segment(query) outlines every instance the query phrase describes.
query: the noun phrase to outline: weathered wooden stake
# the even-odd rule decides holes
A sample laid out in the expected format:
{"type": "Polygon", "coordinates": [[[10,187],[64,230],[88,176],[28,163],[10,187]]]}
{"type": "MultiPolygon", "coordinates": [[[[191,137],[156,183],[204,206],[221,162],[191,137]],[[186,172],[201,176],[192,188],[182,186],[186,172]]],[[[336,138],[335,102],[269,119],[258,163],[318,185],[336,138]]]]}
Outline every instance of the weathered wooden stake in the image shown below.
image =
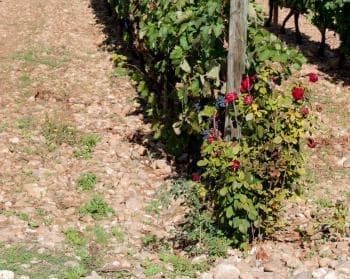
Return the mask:
{"type": "MultiPolygon", "coordinates": [[[[227,62],[228,66],[227,73],[227,93],[236,92],[239,94],[242,77],[245,71],[247,34],[247,22],[248,0],[230,0],[230,12],[229,35],[228,60],[227,62]]],[[[233,103],[235,115],[235,128],[228,113],[229,109],[226,110],[224,140],[231,140],[235,138],[239,140],[241,137],[241,129],[240,124],[238,121],[238,112],[235,103],[233,103]]]]}

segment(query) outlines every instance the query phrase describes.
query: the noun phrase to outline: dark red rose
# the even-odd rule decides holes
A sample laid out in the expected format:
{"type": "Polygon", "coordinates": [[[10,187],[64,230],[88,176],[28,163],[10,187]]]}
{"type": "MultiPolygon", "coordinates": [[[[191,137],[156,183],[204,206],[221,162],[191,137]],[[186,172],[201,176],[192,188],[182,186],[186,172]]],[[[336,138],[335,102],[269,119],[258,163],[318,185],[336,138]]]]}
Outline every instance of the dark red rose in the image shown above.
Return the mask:
{"type": "Polygon", "coordinates": [[[244,98],[244,104],[247,105],[251,105],[252,104],[254,100],[253,96],[249,94],[250,95],[246,95],[244,98]]]}
{"type": "Polygon", "coordinates": [[[315,73],[309,73],[308,77],[309,75],[309,81],[313,83],[317,82],[318,80],[318,75],[315,73]]]}
{"type": "Polygon", "coordinates": [[[243,93],[249,92],[251,89],[253,85],[253,83],[255,79],[255,77],[253,76],[251,77],[247,76],[243,78],[241,82],[241,86],[240,91],[243,93]]]}
{"type": "Polygon", "coordinates": [[[309,148],[314,148],[318,145],[317,144],[314,139],[310,138],[308,138],[308,143],[307,144],[309,148]]]}
{"type": "Polygon", "coordinates": [[[240,167],[240,161],[236,160],[233,161],[231,166],[234,171],[237,171],[240,167]]]}
{"type": "Polygon", "coordinates": [[[192,180],[196,182],[199,182],[201,179],[201,175],[198,173],[193,173],[192,176],[192,180]]]}
{"type": "Polygon", "coordinates": [[[214,142],[218,139],[214,136],[211,136],[206,140],[210,143],[214,142]]]}
{"type": "Polygon", "coordinates": [[[295,101],[303,100],[304,98],[304,88],[300,87],[295,87],[293,90],[292,94],[295,101]]]}
{"type": "Polygon", "coordinates": [[[309,113],[309,109],[306,107],[304,106],[300,108],[300,112],[305,118],[309,113]]]}
{"type": "Polygon", "coordinates": [[[239,98],[237,93],[235,92],[229,92],[231,93],[227,93],[225,97],[225,100],[227,104],[231,104],[239,98]]]}

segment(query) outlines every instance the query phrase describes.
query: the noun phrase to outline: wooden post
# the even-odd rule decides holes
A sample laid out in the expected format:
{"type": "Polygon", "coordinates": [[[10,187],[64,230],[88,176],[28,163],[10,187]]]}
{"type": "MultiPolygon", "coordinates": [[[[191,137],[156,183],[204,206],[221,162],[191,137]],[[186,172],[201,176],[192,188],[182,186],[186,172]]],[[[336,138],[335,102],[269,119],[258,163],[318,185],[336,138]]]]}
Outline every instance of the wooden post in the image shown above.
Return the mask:
{"type": "Polygon", "coordinates": [[[276,26],[278,25],[278,18],[279,14],[278,16],[279,12],[278,3],[277,1],[274,1],[273,6],[273,25],[276,26]]]}
{"type": "MultiPolygon", "coordinates": [[[[229,35],[228,60],[227,61],[228,66],[227,73],[227,93],[236,92],[239,94],[242,77],[245,71],[247,34],[247,22],[248,0],[230,0],[230,12],[229,35]]],[[[235,115],[235,127],[234,129],[233,124],[228,112],[230,108],[227,108],[225,120],[224,140],[231,140],[235,138],[239,140],[241,137],[241,131],[240,124],[238,121],[238,112],[235,103],[233,104],[235,115]]]]}

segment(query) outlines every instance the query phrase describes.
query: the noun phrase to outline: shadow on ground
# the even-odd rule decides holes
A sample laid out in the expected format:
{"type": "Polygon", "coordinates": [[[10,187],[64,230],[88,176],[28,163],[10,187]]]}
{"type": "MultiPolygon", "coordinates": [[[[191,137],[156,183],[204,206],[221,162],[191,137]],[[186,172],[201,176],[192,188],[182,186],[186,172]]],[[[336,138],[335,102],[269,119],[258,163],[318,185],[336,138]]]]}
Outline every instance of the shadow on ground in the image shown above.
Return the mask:
{"type": "MultiPolygon", "coordinates": [[[[320,47],[320,42],[312,40],[306,33],[302,33],[302,43],[297,45],[296,38],[296,34],[295,30],[291,28],[286,28],[286,33],[280,33],[281,25],[276,26],[269,27],[266,29],[273,33],[279,38],[285,42],[290,46],[301,49],[300,50],[308,60],[310,64],[311,63],[317,65],[318,69],[323,72],[330,76],[332,82],[339,82],[343,81],[344,85],[350,85],[350,60],[349,56],[345,61],[340,61],[344,64],[340,67],[339,65],[341,54],[339,49],[332,49],[326,44],[325,53],[326,54],[322,57],[318,55],[318,51],[320,47]]],[[[302,25],[301,27],[301,33],[302,31],[302,25]]]]}
{"type": "MultiPolygon", "coordinates": [[[[119,22],[114,12],[110,7],[108,2],[105,0],[90,0],[90,5],[96,17],[96,23],[102,26],[102,30],[106,38],[100,46],[102,50],[120,54],[127,57],[130,68],[135,68],[142,72],[144,78],[148,78],[145,71],[143,54],[138,51],[133,44],[124,40],[121,30],[120,24],[127,24],[124,22],[119,22]]],[[[195,170],[196,166],[194,163],[198,160],[188,157],[189,152],[184,151],[182,155],[177,157],[171,156],[166,151],[165,144],[155,140],[151,134],[145,134],[144,131],[139,130],[128,137],[128,141],[142,145],[148,149],[153,158],[166,158],[169,160],[175,161],[175,167],[179,177],[187,176],[190,173],[195,170]]],[[[145,109],[141,106],[128,114],[128,116],[142,114],[144,123],[149,123],[152,121],[147,116],[145,109]]],[[[150,78],[146,81],[153,92],[157,92],[158,85],[150,78]]],[[[139,100],[142,106],[142,101],[140,98],[139,100]]]]}

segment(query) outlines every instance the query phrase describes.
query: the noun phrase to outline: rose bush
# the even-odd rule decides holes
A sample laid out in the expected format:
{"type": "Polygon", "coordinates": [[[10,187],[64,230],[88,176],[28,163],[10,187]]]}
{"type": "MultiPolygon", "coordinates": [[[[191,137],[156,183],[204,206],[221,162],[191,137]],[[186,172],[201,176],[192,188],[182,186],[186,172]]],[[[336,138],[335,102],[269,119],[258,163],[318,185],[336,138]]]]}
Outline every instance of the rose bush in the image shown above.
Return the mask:
{"type": "Polygon", "coordinates": [[[300,83],[286,91],[277,90],[277,86],[289,77],[294,69],[298,69],[305,60],[297,50],[289,48],[277,38],[262,28],[263,18],[260,8],[252,4],[250,8],[246,64],[247,74],[243,77],[239,92],[226,92],[226,66],[228,33],[229,1],[215,0],[203,0],[197,1],[187,0],[175,1],[161,0],[157,1],[141,0],[118,1],[109,0],[123,23],[122,28],[125,36],[132,39],[134,48],[141,54],[144,65],[142,73],[134,72],[134,78],[148,117],[154,121],[152,127],[155,138],[163,140],[169,153],[174,155],[189,154],[196,159],[201,150],[202,159],[198,163],[201,169],[191,177],[197,182],[203,198],[212,200],[221,224],[233,237],[238,245],[257,233],[253,230],[267,231],[267,222],[275,221],[281,202],[303,171],[303,155],[301,151],[301,143],[309,124],[309,115],[303,107],[307,108],[308,93],[300,83]],[[223,142],[225,112],[236,126],[236,119],[242,126],[242,137],[241,141],[223,142]],[[238,115],[234,114],[233,104],[238,108],[238,115]]]}
{"type": "MultiPolygon", "coordinates": [[[[316,148],[316,142],[310,138],[306,138],[312,122],[309,108],[307,108],[310,91],[307,86],[299,84],[286,91],[282,91],[271,86],[271,68],[266,65],[257,75],[249,93],[242,94],[236,102],[239,113],[239,121],[242,126],[242,140],[229,142],[218,139],[214,142],[203,143],[202,152],[203,159],[197,163],[203,170],[201,183],[207,186],[207,197],[214,200],[215,207],[220,223],[230,231],[236,244],[244,245],[253,236],[270,232],[278,219],[279,210],[285,198],[295,190],[298,180],[305,172],[303,167],[304,161],[303,146],[316,148]]],[[[215,114],[220,115],[219,111],[215,114]]]]}

